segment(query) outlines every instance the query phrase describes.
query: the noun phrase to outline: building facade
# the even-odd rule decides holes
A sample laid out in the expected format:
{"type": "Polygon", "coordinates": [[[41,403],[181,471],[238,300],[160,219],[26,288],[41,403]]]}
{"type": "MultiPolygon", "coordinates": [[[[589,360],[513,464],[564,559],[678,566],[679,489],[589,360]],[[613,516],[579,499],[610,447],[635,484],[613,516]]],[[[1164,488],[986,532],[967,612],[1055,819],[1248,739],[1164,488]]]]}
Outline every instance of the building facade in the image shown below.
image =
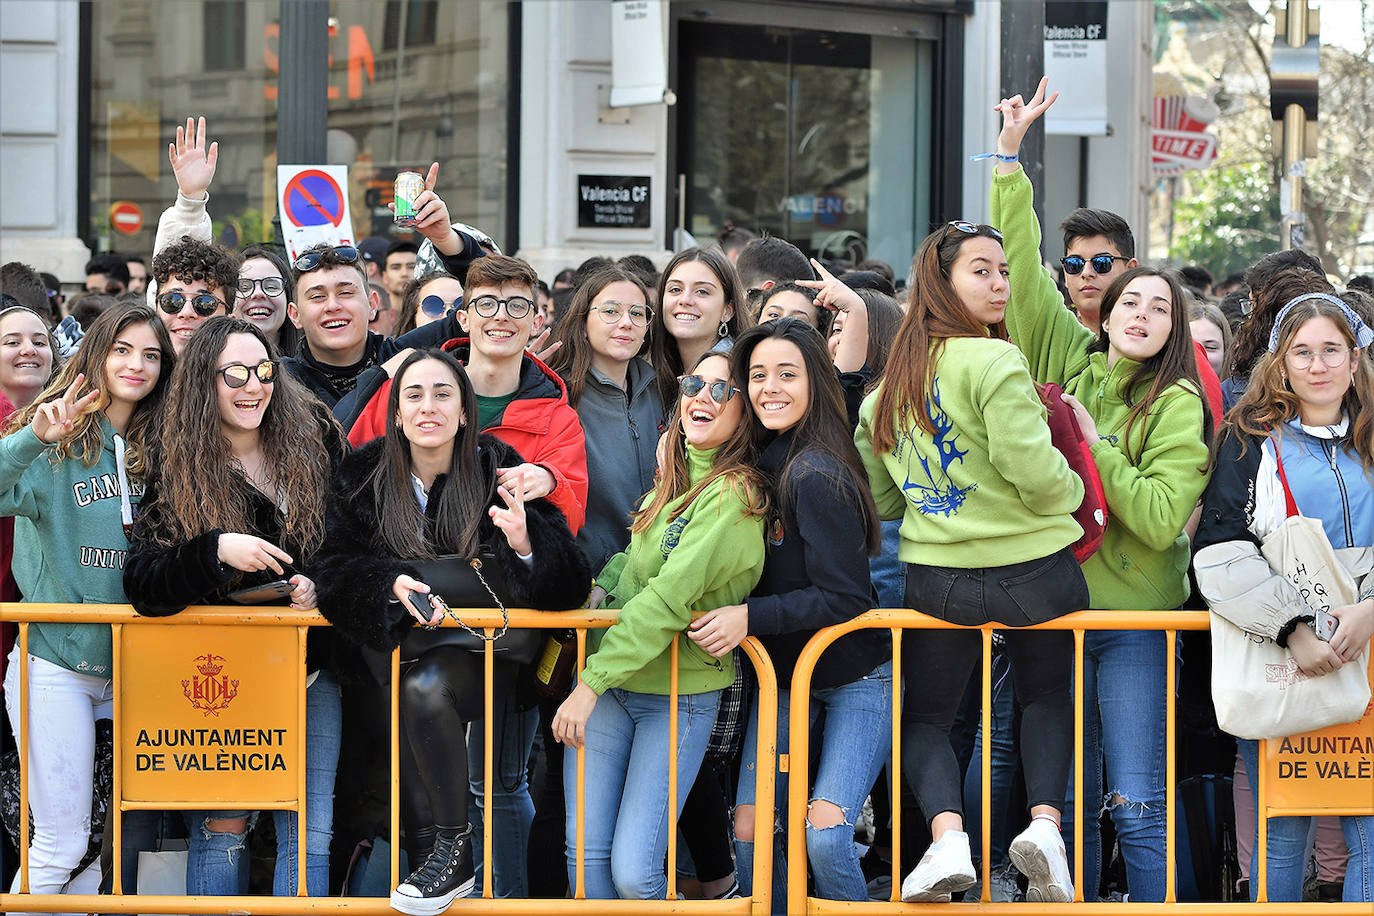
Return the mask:
{"type": "MultiPolygon", "coordinates": [[[[928,228],[948,218],[984,218],[990,167],[967,157],[994,148],[1002,7],[996,0],[777,0],[550,0],[520,3],[487,0],[7,0],[0,5],[0,260],[19,259],[75,280],[88,249],[150,253],[158,215],[176,193],[166,150],[178,124],[202,114],[222,148],[210,206],[218,239],[235,247],[274,236],[278,134],[278,95],[300,63],[282,57],[281,4],[317,1],[328,5],[327,162],[349,166],[348,205],[356,237],[394,233],[387,205],[395,172],[440,163],[438,187],[454,218],[479,227],[547,274],[594,254],[645,253],[660,260],[694,239],[706,243],[726,224],[783,235],[810,253],[845,260],[880,257],[902,271],[928,228]]],[[[1110,3],[1110,134],[1101,138],[1049,137],[1046,146],[1046,222],[1054,223],[1080,201],[1117,210],[1143,228],[1148,196],[1149,3],[1110,3]]]]}

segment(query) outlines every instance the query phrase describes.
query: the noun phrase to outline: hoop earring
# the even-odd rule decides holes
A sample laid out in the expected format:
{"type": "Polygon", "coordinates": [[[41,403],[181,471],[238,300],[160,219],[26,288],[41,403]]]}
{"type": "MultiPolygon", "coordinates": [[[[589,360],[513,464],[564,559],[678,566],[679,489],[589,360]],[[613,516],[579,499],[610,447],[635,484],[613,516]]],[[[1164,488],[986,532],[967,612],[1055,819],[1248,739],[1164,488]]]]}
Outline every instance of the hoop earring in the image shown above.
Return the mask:
{"type": "Polygon", "coordinates": [[[729,337],[729,328],[726,320],[722,318],[718,330],[718,336],[723,339],[729,337]]]}

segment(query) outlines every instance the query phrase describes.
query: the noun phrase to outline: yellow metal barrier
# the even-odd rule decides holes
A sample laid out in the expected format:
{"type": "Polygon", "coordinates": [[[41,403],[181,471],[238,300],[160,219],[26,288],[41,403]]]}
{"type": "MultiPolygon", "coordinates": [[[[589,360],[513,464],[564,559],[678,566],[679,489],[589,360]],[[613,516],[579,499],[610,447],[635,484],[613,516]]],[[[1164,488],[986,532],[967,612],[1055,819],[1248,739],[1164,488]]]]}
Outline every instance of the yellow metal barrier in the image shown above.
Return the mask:
{"type": "MultiPolygon", "coordinates": [[[[28,626],[35,622],[85,622],[111,625],[114,650],[115,797],[112,801],[112,847],[117,861],[122,845],[122,812],[142,808],[223,808],[238,803],[233,798],[193,799],[154,804],[126,802],[123,797],[124,763],[119,741],[122,712],[119,699],[125,674],[121,664],[121,636],[125,626],[219,627],[291,627],[297,630],[298,735],[305,741],[305,639],[308,627],[328,624],[318,613],[279,608],[195,607],[169,618],[139,617],[126,605],[79,605],[0,603],[0,622],[19,623],[20,793],[20,836],[28,836],[28,790],[26,740],[28,733],[28,626]]],[[[28,893],[28,847],[20,844],[20,894],[0,893],[0,913],[23,912],[266,914],[348,913],[381,916],[394,913],[386,898],[305,896],[305,767],[298,766],[297,796],[292,804],[276,806],[298,812],[298,895],[294,897],[141,896],[122,892],[120,867],[114,867],[112,895],[32,895],[28,893]]],[[[676,900],[676,809],[669,806],[667,899],[663,900],[585,900],[583,855],[584,767],[579,756],[576,805],[577,842],[573,899],[493,899],[491,817],[484,818],[483,897],[455,901],[453,911],[528,916],[563,913],[726,914],[765,916],[770,912],[772,857],[757,856],[753,876],[754,897],[729,900],[676,900]]],[[[777,683],[771,660],[752,637],[740,646],[754,667],[760,696],[756,836],[772,835],[776,747],[777,683]]],[[[509,626],[577,630],[579,671],[584,663],[586,630],[614,625],[619,613],[611,610],[556,612],[510,609],[509,626]]],[[[399,725],[398,708],[399,652],[391,657],[390,886],[399,884],[399,725]]],[[[670,673],[668,770],[670,798],[675,797],[678,638],[674,638],[670,673]]],[[[492,712],[493,644],[485,646],[484,773],[492,773],[492,712]]],[[[499,611],[491,609],[455,609],[465,622],[490,634],[503,623],[499,611]]],[[[491,793],[494,779],[485,778],[484,811],[493,811],[491,793]]],[[[565,868],[562,860],[549,867],[565,868]]]]}
{"type": "MultiPolygon", "coordinates": [[[[958,912],[1013,914],[1058,914],[1087,908],[1090,912],[1215,914],[1288,913],[1311,911],[1332,916],[1371,916],[1370,903],[1267,903],[1265,893],[1266,852],[1265,743],[1260,741],[1257,808],[1259,815],[1257,894],[1261,903],[1179,903],[1175,902],[1176,694],[1176,654],[1172,650],[1178,631],[1209,629],[1209,615],[1203,611],[1082,611],[1028,629],[1074,631],[1074,812],[1074,852],[1075,898],[1073,903],[990,903],[991,781],[991,658],[993,630],[1012,629],[995,624],[966,628],[907,609],[875,609],[845,623],[823,629],[811,639],[797,660],[790,688],[790,746],[784,750],[790,776],[787,810],[788,914],[948,912],[949,903],[907,904],[900,903],[901,795],[901,689],[893,689],[891,785],[893,804],[893,860],[891,900],[861,903],[826,900],[807,896],[807,859],[804,824],[809,798],[809,718],[810,686],[815,664],[825,649],[845,634],[862,629],[889,629],[893,641],[893,686],[901,684],[901,638],[906,629],[968,629],[980,632],[982,648],[981,721],[983,754],[981,760],[981,901],[958,905],[958,912]],[[1084,903],[1081,883],[1083,838],[1083,655],[1086,630],[1159,630],[1172,648],[1166,654],[1166,900],[1162,903],[1084,903]]],[[[1287,808],[1273,815],[1310,813],[1287,808]]]]}

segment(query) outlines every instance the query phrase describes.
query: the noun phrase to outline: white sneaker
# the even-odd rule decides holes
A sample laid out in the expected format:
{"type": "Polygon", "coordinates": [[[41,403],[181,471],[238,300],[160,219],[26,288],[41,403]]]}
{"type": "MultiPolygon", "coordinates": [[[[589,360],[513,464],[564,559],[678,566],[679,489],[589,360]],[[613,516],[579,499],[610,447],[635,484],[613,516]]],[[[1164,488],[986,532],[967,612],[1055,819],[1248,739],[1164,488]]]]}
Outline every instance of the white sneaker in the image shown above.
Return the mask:
{"type": "Polygon", "coordinates": [[[978,879],[972,865],[968,835],[964,831],[946,831],[939,841],[930,846],[915,869],[903,880],[902,902],[950,902],[952,894],[970,888],[978,879]]]}
{"type": "Polygon", "coordinates": [[[1027,902],[1071,902],[1073,898],[1073,887],[1064,843],[1059,831],[1052,822],[1043,818],[1032,819],[1030,825],[1011,842],[1009,855],[1015,865],[1028,879],[1027,902]]]}

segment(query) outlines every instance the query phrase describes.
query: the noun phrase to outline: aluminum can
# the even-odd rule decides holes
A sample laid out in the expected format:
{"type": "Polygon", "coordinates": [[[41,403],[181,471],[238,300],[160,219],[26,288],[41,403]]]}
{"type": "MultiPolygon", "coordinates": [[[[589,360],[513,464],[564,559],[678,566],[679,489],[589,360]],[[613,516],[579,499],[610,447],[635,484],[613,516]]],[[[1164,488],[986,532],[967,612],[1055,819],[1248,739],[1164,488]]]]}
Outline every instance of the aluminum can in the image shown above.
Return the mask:
{"type": "Polygon", "coordinates": [[[395,224],[403,226],[414,226],[416,222],[415,200],[425,188],[425,179],[420,173],[413,171],[400,171],[395,179],[394,190],[395,213],[394,218],[395,224]]]}

